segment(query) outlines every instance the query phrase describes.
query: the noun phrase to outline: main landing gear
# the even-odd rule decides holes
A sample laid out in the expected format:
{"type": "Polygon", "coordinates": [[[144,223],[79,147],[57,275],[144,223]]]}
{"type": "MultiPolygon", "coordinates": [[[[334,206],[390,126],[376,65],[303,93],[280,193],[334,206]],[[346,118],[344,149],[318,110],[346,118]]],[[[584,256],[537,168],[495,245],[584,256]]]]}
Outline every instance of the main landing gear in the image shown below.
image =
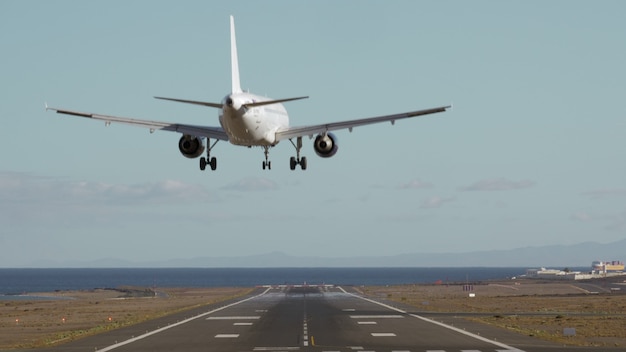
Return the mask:
{"type": "Polygon", "coordinates": [[[306,157],[300,157],[300,151],[302,147],[302,137],[297,137],[297,141],[295,144],[291,138],[290,140],[291,144],[295,147],[297,154],[296,158],[292,156],[290,159],[290,168],[291,170],[295,170],[296,166],[300,165],[302,170],[306,170],[307,166],[307,161],[306,157]]]}
{"type": "Polygon", "coordinates": [[[207,165],[210,166],[211,170],[216,170],[217,165],[216,158],[214,157],[210,157],[210,152],[217,143],[220,140],[216,139],[215,141],[211,146],[210,141],[211,140],[207,139],[207,157],[201,157],[200,160],[200,170],[204,171],[205,170],[207,165]]]}
{"type": "Polygon", "coordinates": [[[262,167],[264,171],[267,167],[268,170],[271,170],[271,161],[268,160],[269,154],[269,146],[263,146],[264,150],[265,157],[265,161],[263,161],[262,166],[262,167]]]}

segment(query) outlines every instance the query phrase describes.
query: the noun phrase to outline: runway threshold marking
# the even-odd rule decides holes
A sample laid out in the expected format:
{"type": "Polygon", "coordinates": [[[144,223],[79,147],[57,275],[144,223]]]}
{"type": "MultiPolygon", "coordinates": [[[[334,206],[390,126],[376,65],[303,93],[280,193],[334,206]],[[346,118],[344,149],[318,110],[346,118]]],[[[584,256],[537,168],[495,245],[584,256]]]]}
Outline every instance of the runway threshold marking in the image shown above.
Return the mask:
{"type": "Polygon", "coordinates": [[[497,346],[503,348],[507,351],[516,352],[524,352],[524,351],[508,345],[495,341],[489,339],[466,331],[431,319],[414,314],[410,314],[407,312],[398,308],[389,305],[384,303],[378,302],[374,300],[348,292],[341,287],[337,286],[339,290],[346,294],[365,301],[381,306],[394,311],[414,317],[423,321],[431,323],[451,330],[465,335],[497,346]]]}
{"type": "Polygon", "coordinates": [[[148,332],[144,334],[103,348],[98,350],[100,352],[105,352],[110,351],[117,348],[140,340],[155,334],[162,332],[171,328],[185,324],[192,321],[214,313],[231,307],[251,300],[262,296],[272,289],[268,288],[260,294],[238,301],[232,303],[198,315],[164,327],[148,332]]]}

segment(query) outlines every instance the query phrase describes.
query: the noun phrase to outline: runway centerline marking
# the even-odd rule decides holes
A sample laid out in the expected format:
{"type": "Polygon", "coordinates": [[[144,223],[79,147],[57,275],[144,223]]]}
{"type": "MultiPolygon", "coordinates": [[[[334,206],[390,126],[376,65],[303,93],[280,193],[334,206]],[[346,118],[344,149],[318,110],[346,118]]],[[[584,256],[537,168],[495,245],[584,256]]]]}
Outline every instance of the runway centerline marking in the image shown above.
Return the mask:
{"type": "Polygon", "coordinates": [[[358,324],[361,325],[377,325],[377,322],[373,321],[359,321],[358,324]]]}
{"type": "Polygon", "coordinates": [[[250,326],[254,324],[250,322],[239,322],[237,323],[233,323],[234,326],[250,326]]]}
{"type": "Polygon", "coordinates": [[[431,319],[414,314],[410,314],[403,310],[384,303],[378,302],[372,299],[367,298],[356,294],[350,293],[341,287],[337,288],[346,294],[365,301],[378,305],[403,314],[407,314],[410,316],[448,329],[465,335],[481,341],[486,342],[505,349],[511,351],[520,352],[524,352],[524,351],[508,345],[495,341],[489,339],[466,331],[431,319]]]}
{"type": "Polygon", "coordinates": [[[238,338],[239,336],[239,334],[219,334],[215,335],[215,338],[238,338]]]}

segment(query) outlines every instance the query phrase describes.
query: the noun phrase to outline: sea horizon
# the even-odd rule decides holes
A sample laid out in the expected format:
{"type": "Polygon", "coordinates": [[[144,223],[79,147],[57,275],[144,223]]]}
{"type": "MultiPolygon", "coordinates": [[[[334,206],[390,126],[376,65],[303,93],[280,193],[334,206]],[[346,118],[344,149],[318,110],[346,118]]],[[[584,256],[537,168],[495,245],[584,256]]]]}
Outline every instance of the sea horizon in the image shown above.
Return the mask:
{"type": "MultiPolygon", "coordinates": [[[[335,285],[374,286],[435,283],[442,284],[465,283],[477,283],[488,280],[506,280],[523,276],[528,268],[522,267],[405,267],[392,268],[384,267],[335,268],[331,267],[323,268],[318,267],[306,268],[238,268],[0,268],[0,295],[17,295],[28,293],[80,290],[88,290],[100,288],[117,288],[125,286],[158,288],[163,287],[254,287],[263,285],[326,284],[335,285]]],[[[570,268],[578,271],[584,268],[570,268]]]]}

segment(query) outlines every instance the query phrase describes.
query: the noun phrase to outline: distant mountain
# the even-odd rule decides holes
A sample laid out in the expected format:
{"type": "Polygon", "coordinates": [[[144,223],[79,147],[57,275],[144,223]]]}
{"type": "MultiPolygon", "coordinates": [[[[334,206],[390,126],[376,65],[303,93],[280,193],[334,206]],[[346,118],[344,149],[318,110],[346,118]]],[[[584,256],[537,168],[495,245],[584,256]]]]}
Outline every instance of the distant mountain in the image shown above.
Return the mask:
{"type": "Polygon", "coordinates": [[[233,257],[212,257],[184,258],[156,261],[137,262],[115,259],[103,259],[81,262],[34,262],[30,267],[85,267],[89,268],[112,267],[526,267],[530,268],[543,267],[561,268],[568,267],[589,267],[593,260],[626,260],[626,239],[615,242],[604,244],[589,242],[572,245],[562,245],[527,247],[508,250],[480,251],[460,253],[415,253],[390,256],[334,257],[329,258],[312,256],[293,256],[280,252],[274,252],[260,255],[233,257]]]}

